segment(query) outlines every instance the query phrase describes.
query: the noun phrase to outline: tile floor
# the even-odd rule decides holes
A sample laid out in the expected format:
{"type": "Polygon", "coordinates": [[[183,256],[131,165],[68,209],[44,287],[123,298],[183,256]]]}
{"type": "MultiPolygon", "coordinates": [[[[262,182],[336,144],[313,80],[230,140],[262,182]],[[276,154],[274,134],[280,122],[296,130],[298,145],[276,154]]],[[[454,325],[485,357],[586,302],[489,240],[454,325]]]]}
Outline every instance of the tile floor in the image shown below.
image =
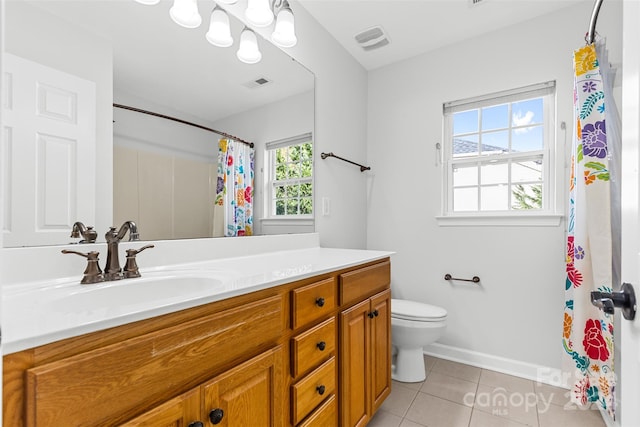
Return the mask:
{"type": "Polygon", "coordinates": [[[606,427],[598,410],[582,410],[568,402],[567,390],[537,383],[533,381],[467,365],[427,356],[425,356],[427,379],[421,383],[403,383],[394,381],[390,395],[368,425],[370,427],[518,427],[526,426],[543,427],[606,427]]]}

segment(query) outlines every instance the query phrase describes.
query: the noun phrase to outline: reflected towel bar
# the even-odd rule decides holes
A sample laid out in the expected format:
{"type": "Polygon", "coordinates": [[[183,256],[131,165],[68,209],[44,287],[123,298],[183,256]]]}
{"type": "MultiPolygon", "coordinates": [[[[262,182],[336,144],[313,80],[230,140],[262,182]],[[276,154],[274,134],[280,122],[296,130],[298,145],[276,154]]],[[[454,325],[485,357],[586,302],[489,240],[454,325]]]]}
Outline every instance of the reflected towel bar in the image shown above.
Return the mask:
{"type": "Polygon", "coordinates": [[[343,158],[336,155],[331,152],[327,153],[321,153],[321,157],[324,161],[327,157],[333,157],[338,159],[349,163],[360,167],[360,171],[363,172],[366,170],[370,170],[371,168],[367,166],[365,166],[343,158]]]}
{"type": "Polygon", "coordinates": [[[478,283],[480,282],[480,278],[477,276],[473,276],[472,279],[468,279],[456,278],[452,277],[449,273],[445,274],[444,279],[448,281],[452,280],[469,282],[478,283]]]}

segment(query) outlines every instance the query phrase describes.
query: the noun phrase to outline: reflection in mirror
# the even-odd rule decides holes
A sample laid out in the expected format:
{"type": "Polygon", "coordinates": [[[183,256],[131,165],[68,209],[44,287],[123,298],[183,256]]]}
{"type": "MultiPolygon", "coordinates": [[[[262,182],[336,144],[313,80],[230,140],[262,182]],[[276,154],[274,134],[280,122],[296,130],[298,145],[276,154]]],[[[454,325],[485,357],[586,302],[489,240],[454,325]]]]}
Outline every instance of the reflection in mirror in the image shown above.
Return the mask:
{"type": "Polygon", "coordinates": [[[313,132],[313,74],[269,42],[260,38],[261,62],[249,65],[241,62],[235,57],[243,24],[231,16],[232,47],[215,47],[205,39],[210,14],[216,4],[209,0],[197,1],[204,23],[194,30],[177,26],[169,16],[170,0],[149,7],[131,0],[63,0],[14,0],[6,2],[3,134],[6,152],[4,245],[8,247],[76,243],[80,240],[69,236],[76,220],[95,228],[101,243],[108,227],[131,219],[137,223],[143,240],[203,237],[213,237],[215,185],[217,178],[218,143],[221,136],[199,128],[113,106],[121,104],[169,116],[228,133],[255,144],[254,234],[313,231],[312,223],[304,228],[288,228],[262,221],[265,185],[261,173],[265,143],[313,132]]]}

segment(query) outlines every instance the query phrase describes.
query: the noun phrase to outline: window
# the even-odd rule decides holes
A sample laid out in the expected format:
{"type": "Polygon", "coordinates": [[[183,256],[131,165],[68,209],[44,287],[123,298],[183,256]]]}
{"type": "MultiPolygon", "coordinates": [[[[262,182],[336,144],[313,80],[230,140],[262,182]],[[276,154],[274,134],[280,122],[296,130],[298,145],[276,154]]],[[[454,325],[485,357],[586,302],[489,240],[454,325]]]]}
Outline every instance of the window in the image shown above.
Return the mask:
{"type": "Polygon", "coordinates": [[[268,194],[266,206],[268,218],[308,218],[313,216],[313,144],[310,133],[266,144],[267,152],[268,194]]]}
{"type": "Polygon", "coordinates": [[[553,173],[554,105],[555,81],[481,97],[444,104],[444,179],[445,185],[443,209],[445,215],[458,216],[497,214],[545,213],[553,211],[554,196],[552,179],[553,173]]]}

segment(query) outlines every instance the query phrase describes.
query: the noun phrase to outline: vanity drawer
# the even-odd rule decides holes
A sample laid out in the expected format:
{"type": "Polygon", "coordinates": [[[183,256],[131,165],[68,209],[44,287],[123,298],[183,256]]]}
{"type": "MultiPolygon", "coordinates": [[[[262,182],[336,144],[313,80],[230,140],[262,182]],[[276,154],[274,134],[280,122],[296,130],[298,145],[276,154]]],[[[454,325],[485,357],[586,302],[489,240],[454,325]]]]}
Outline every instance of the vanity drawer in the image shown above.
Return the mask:
{"type": "Polygon", "coordinates": [[[322,317],[332,312],[336,307],[336,285],[335,278],[330,278],[305,286],[301,287],[292,291],[292,325],[294,329],[309,323],[322,317]]]}
{"type": "Polygon", "coordinates": [[[317,427],[336,426],[338,425],[337,414],[337,400],[335,395],[332,395],[304,421],[297,426],[300,427],[317,427]]]}
{"type": "Polygon", "coordinates": [[[336,343],[336,319],[332,318],[296,336],[292,340],[291,350],[292,352],[292,376],[295,377],[308,371],[334,354],[336,343]]]}
{"type": "Polygon", "coordinates": [[[325,399],[333,394],[335,390],[336,368],[335,357],[334,356],[314,371],[292,386],[292,421],[294,425],[299,423],[304,418],[325,399]]]}
{"type": "Polygon", "coordinates": [[[178,391],[196,384],[237,360],[244,358],[277,341],[285,329],[283,296],[279,295],[212,314],[171,327],[26,370],[26,387],[27,427],[40,426],[91,426],[124,421],[139,412],[140,408],[151,407],[163,401],[168,388],[178,391]]]}
{"type": "Polygon", "coordinates": [[[383,262],[342,274],[339,276],[340,290],[340,303],[343,304],[359,301],[378,292],[387,288],[390,284],[390,261],[383,262]]]}

